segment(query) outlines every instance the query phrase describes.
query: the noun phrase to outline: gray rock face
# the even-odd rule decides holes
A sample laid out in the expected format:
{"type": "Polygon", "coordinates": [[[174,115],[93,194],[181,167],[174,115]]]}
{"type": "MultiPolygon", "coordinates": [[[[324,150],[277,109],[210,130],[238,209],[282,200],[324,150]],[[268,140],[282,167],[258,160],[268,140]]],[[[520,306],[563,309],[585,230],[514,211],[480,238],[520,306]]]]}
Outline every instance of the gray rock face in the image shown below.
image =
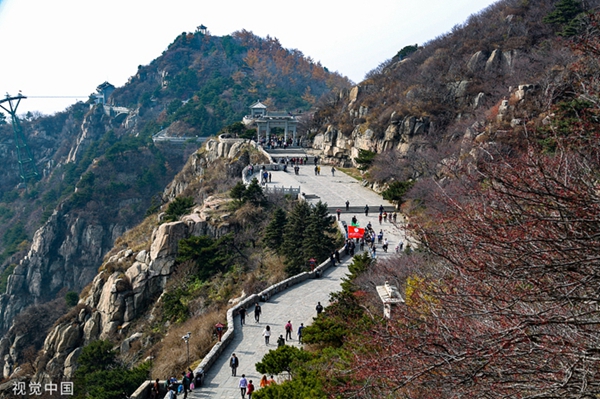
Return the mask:
{"type": "Polygon", "coordinates": [[[478,51],[470,58],[467,64],[467,68],[472,72],[474,73],[482,71],[485,67],[488,56],[482,51],[478,51]]]}
{"type": "Polygon", "coordinates": [[[408,151],[414,141],[413,137],[426,133],[430,127],[430,118],[418,118],[411,115],[400,119],[393,113],[383,137],[377,137],[374,131],[362,125],[357,125],[348,138],[329,125],[325,133],[317,134],[313,141],[313,149],[319,151],[328,163],[354,165],[354,160],[358,155],[360,149],[376,152],[380,152],[384,150],[395,148],[402,153],[408,151]]]}
{"type": "MultiPolygon", "coordinates": [[[[106,262],[114,264],[116,268],[124,271],[102,271],[94,278],[88,295],[82,301],[85,306],[74,320],[68,320],[56,326],[47,337],[42,352],[50,359],[45,369],[38,372],[39,379],[44,373],[51,376],[63,375],[71,375],[76,367],[76,359],[81,347],[94,340],[108,338],[118,334],[128,334],[127,325],[145,313],[163,292],[168,278],[173,271],[178,241],[195,234],[200,235],[211,233],[217,236],[229,233],[227,227],[213,228],[201,215],[206,214],[201,211],[185,217],[182,221],[162,224],[154,232],[150,250],[143,250],[135,254],[129,250],[122,250],[106,262]]],[[[132,342],[142,337],[141,333],[135,332],[121,343],[121,349],[127,353],[132,342]]],[[[207,206],[216,204],[207,199],[207,206]]]]}
{"type": "Polygon", "coordinates": [[[93,279],[105,253],[110,249],[115,232],[123,232],[126,227],[113,225],[106,226],[80,216],[64,214],[56,210],[46,223],[35,233],[29,253],[21,260],[8,280],[6,293],[0,296],[0,331],[6,332],[17,314],[33,303],[44,302],[52,298],[63,288],[79,291],[93,279]]]}
{"type": "Polygon", "coordinates": [[[92,143],[97,140],[104,131],[102,120],[105,116],[104,110],[102,106],[96,106],[92,113],[88,114],[81,126],[81,133],[77,140],[75,145],[71,149],[67,159],[67,163],[72,162],[76,162],[82,155],[89,146],[92,143]]]}
{"type": "Polygon", "coordinates": [[[489,72],[510,73],[512,70],[515,60],[517,56],[517,50],[504,51],[497,49],[492,52],[485,65],[485,71],[489,72]]]}
{"type": "Polygon", "coordinates": [[[241,148],[249,143],[249,141],[244,139],[224,138],[220,138],[217,140],[208,140],[205,145],[206,150],[207,148],[208,155],[207,159],[209,162],[214,160],[218,158],[233,159],[239,153],[241,148]]]}

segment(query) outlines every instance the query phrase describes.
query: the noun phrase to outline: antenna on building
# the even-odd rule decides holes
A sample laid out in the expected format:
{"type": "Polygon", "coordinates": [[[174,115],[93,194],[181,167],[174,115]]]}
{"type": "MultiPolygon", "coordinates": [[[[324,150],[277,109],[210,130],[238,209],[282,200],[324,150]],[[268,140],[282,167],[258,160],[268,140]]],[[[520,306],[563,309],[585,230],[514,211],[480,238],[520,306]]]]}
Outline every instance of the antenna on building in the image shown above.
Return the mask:
{"type": "Polygon", "coordinates": [[[27,98],[20,93],[16,96],[11,96],[7,93],[5,99],[0,100],[0,107],[4,110],[11,116],[18,161],[19,167],[19,171],[22,182],[25,183],[32,179],[38,180],[40,177],[32,154],[27,144],[26,139],[23,133],[18,119],[16,113],[21,100],[27,98]]]}

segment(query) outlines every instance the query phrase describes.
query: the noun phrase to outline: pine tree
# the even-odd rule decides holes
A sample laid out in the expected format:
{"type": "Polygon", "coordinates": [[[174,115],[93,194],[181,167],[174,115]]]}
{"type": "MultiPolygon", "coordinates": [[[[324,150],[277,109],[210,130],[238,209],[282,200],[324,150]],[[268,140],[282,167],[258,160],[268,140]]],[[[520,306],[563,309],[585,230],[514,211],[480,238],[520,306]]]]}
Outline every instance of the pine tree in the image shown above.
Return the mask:
{"type": "Polygon", "coordinates": [[[283,243],[281,250],[286,256],[285,264],[286,266],[286,272],[290,275],[296,274],[302,271],[307,263],[308,259],[305,252],[304,243],[307,233],[307,228],[311,213],[310,206],[305,202],[299,202],[294,208],[290,214],[288,221],[285,227],[283,243]]]}
{"type": "Polygon", "coordinates": [[[243,200],[244,202],[248,201],[256,206],[264,206],[267,202],[267,201],[262,189],[259,184],[257,179],[255,177],[248,186],[243,194],[243,200]]]}
{"type": "Polygon", "coordinates": [[[577,17],[584,11],[581,2],[577,0],[561,0],[555,5],[555,10],[544,17],[543,22],[561,27],[563,29],[556,35],[563,36],[574,36],[577,32],[577,17]]]}
{"type": "Polygon", "coordinates": [[[287,219],[285,212],[280,208],[275,210],[275,211],[269,224],[266,228],[264,238],[264,242],[267,247],[274,250],[279,253],[281,248],[283,244],[283,238],[286,225],[287,219]]]}
{"type": "Polygon", "coordinates": [[[335,235],[336,229],[333,223],[334,218],[330,215],[326,205],[320,201],[312,208],[307,228],[307,234],[305,238],[304,245],[308,256],[316,258],[319,263],[326,260],[334,247],[335,241],[335,235]]]}
{"type": "Polygon", "coordinates": [[[246,188],[245,184],[241,181],[239,181],[230,191],[230,197],[236,200],[240,201],[243,199],[246,192],[246,188]]]}

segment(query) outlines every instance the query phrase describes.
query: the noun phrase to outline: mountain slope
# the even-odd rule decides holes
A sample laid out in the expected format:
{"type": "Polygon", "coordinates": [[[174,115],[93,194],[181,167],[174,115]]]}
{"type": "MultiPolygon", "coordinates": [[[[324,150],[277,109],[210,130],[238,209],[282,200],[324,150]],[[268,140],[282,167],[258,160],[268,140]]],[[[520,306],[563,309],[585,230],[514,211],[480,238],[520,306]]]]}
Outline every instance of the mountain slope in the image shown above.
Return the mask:
{"type": "MultiPolygon", "coordinates": [[[[349,86],[347,79],[328,72],[296,51],[284,50],[274,38],[261,39],[246,31],[224,37],[215,37],[197,32],[182,35],[158,58],[149,65],[141,67],[125,86],[115,90],[106,105],[92,103],[95,95],[85,104],[79,103],[54,116],[31,116],[21,123],[43,178],[19,186],[16,155],[10,125],[0,125],[0,149],[8,166],[0,179],[0,230],[5,232],[0,242],[2,277],[7,293],[0,295],[0,331],[6,333],[17,316],[28,306],[63,298],[67,290],[79,292],[93,279],[105,256],[119,236],[143,220],[148,209],[155,209],[168,200],[161,193],[199,145],[193,141],[182,145],[154,144],[151,136],[166,128],[170,135],[201,136],[213,135],[228,123],[241,120],[247,109],[258,98],[278,109],[307,111],[318,96],[349,86]]],[[[16,336],[10,335],[1,346],[7,352],[16,336]]],[[[10,362],[20,362],[19,353],[10,362]]]]}

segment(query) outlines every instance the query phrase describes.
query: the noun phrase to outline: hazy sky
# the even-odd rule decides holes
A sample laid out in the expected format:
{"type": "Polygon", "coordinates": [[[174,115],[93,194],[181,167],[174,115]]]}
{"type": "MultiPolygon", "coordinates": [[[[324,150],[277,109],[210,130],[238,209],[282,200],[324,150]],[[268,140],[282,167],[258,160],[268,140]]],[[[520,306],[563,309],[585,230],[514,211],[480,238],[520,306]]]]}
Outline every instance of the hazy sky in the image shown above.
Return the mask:
{"type": "Polygon", "coordinates": [[[472,14],[480,11],[496,1],[490,0],[373,0],[367,1],[345,0],[305,0],[292,3],[274,0],[251,1],[231,0],[101,0],[0,0],[0,95],[3,99],[6,92],[15,95],[20,91],[31,98],[23,100],[18,110],[20,114],[32,109],[48,114],[61,110],[78,99],[37,99],[33,96],[77,96],[84,101],[101,82],[108,81],[118,87],[124,85],[129,77],[135,74],[138,65],[146,65],[161,54],[181,32],[192,32],[203,23],[212,35],[226,35],[244,28],[262,37],[268,35],[278,38],[284,48],[299,50],[332,71],[336,71],[359,83],[366,73],[393,56],[405,45],[422,44],[448,31],[456,24],[461,24],[472,14]]]}

